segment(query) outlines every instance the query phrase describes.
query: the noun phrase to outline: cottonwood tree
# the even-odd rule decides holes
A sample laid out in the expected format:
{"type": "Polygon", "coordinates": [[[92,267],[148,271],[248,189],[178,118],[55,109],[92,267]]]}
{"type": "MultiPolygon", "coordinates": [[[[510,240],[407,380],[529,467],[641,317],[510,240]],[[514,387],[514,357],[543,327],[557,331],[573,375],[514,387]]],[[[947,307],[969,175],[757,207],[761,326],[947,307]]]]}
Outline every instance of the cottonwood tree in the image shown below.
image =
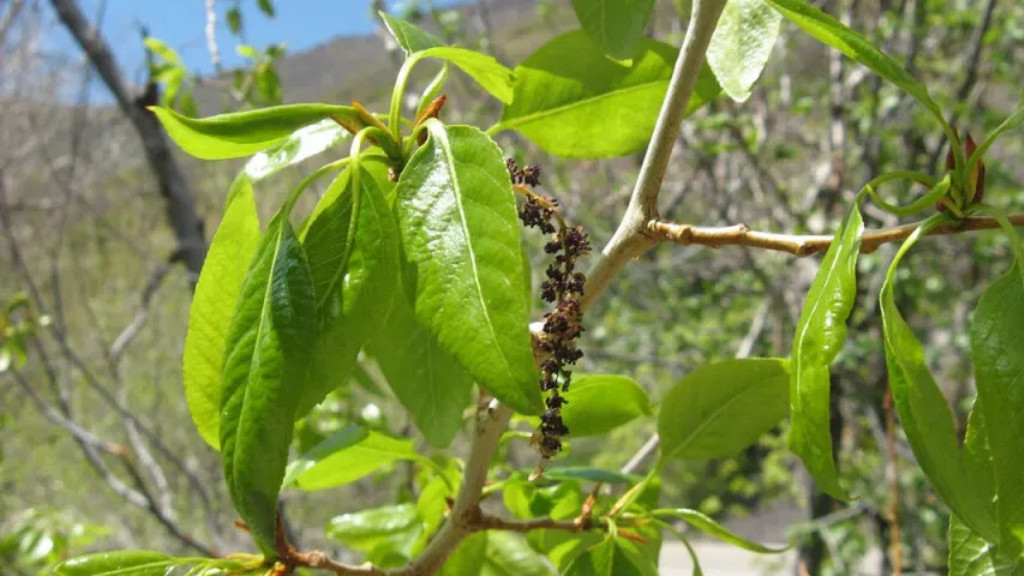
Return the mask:
{"type": "Polygon", "coordinates": [[[915,459],[951,512],[949,569],[953,574],[1017,573],[1024,548],[1021,376],[1024,371],[1024,249],[1015,229],[1024,219],[985,202],[985,157],[1000,135],[1024,122],[1024,101],[996,129],[978,140],[957,131],[924,85],[863,36],[801,0],[695,0],[681,49],[642,37],[653,2],[573,2],[583,29],[560,34],[511,71],[489,56],[452,46],[403,21],[383,16],[405,55],[386,114],[374,114],[361,105],[297,104],[199,119],[153,107],[168,133],[187,153],[209,160],[255,155],[233,182],[193,302],[184,360],[185,391],[196,428],[222,454],[224,475],[237,512],[261,553],[212,558],[177,558],[150,551],[109,552],[69,560],[58,574],[150,574],[183,568],[196,574],[289,573],[304,567],[344,574],[490,573],[655,574],[663,532],[682,538],[676,520],[743,548],[765,553],[778,551],[738,537],[696,510],[658,501],[667,462],[734,455],[788,416],[790,447],[825,492],[840,500],[852,498],[836,467],[830,423],[830,368],[843,344],[857,288],[856,262],[883,244],[900,243],[878,290],[889,391],[915,459]],[[864,182],[833,235],[813,236],[755,231],[744,225],[708,227],[670,221],[659,214],[659,194],[680,125],[689,114],[722,95],[744,102],[767,60],[783,19],[861,64],[914,99],[945,139],[947,154],[933,171],[896,170],[864,182]],[[743,358],[710,363],[680,380],[656,409],[658,437],[645,445],[657,458],[643,475],[644,458],[634,458],[622,471],[558,466],[559,455],[573,435],[603,434],[631,419],[652,417],[651,403],[637,383],[621,375],[573,374],[587,311],[629,263],[660,243],[745,247],[803,256],[822,254],[820,267],[801,308],[789,358],[743,358]],[[1010,247],[1008,270],[984,291],[969,330],[978,393],[961,442],[950,408],[925,363],[922,346],[895,304],[896,274],[910,250],[927,236],[1000,228],[1010,247]],[[564,217],[556,200],[543,193],[543,169],[507,159],[491,136],[512,129],[550,154],[571,158],[609,158],[646,150],[640,173],[620,225],[584,275],[579,260],[591,250],[587,232],[564,217]],[[429,442],[444,449],[461,426],[463,409],[472,404],[471,445],[464,460],[444,454],[420,455],[410,442],[353,424],[291,460],[295,422],[347,380],[360,352],[375,359],[396,396],[429,442]],[[278,504],[282,489],[323,490],[346,484],[397,460],[416,462],[416,501],[339,516],[328,527],[328,535],[366,554],[367,564],[345,564],[319,551],[299,550],[289,538],[278,504]],[[403,107],[412,70],[425,60],[440,60],[463,71],[505,106],[500,121],[486,130],[442,122],[446,69],[427,85],[412,115],[403,107]],[[255,186],[281,169],[351,137],[350,153],[310,173],[262,226],[255,207],[255,186]],[[549,263],[538,295],[550,308],[543,318],[531,324],[520,224],[545,236],[549,263]],[[525,436],[537,451],[533,471],[510,469],[500,458],[502,446],[525,436]],[[864,203],[898,217],[925,215],[915,223],[867,231],[860,209],[864,203]],[[300,199],[314,181],[334,178],[309,215],[294,213],[300,199]],[[921,193],[907,205],[889,202],[880,191],[900,182],[921,193]],[[505,511],[483,502],[500,492],[505,511]]]}

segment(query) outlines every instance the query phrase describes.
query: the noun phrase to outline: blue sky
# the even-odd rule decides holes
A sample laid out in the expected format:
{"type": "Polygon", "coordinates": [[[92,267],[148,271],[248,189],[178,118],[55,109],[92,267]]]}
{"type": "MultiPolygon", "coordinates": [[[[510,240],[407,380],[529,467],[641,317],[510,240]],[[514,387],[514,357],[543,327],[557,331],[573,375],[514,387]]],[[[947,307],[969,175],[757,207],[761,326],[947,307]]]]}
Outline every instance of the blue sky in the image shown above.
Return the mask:
{"type": "MultiPolygon", "coordinates": [[[[136,83],[144,79],[144,57],[139,30],[140,25],[146,25],[152,35],[166,42],[180,54],[191,69],[201,73],[208,73],[213,69],[206,43],[204,0],[107,0],[101,28],[104,36],[112,47],[127,77],[136,83]]],[[[285,42],[290,53],[300,52],[337,36],[371,33],[375,26],[370,14],[370,0],[274,0],[277,16],[270,20],[257,9],[255,0],[242,0],[246,41],[259,48],[273,42],[285,42]]],[[[234,3],[226,0],[217,0],[218,12],[217,37],[223,63],[227,68],[242,62],[234,51],[238,39],[230,34],[224,20],[224,12],[234,3]]],[[[58,25],[53,36],[55,50],[78,55],[77,48],[67,34],[58,25]]],[[[102,0],[80,0],[79,4],[89,20],[94,22],[102,0]]],[[[451,5],[456,0],[435,0],[436,5],[451,5]]],[[[388,1],[389,6],[401,6],[402,1],[388,1]]]]}

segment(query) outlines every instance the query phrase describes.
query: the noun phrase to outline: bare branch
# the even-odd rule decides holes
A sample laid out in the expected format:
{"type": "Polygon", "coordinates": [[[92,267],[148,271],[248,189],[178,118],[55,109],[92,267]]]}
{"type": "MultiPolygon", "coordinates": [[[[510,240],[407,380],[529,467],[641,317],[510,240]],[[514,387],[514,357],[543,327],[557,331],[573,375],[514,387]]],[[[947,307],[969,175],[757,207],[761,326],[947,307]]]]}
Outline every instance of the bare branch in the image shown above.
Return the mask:
{"type": "MultiPolygon", "coordinates": [[[[826,251],[833,240],[832,235],[798,235],[753,231],[743,224],[721,227],[705,227],[655,220],[647,224],[650,235],[658,240],[686,245],[702,245],[716,248],[727,245],[748,247],[783,252],[802,257],[826,251]]],[[[862,236],[861,253],[872,253],[882,245],[904,240],[920,226],[919,222],[882,230],[867,232],[862,236]]],[[[984,217],[972,217],[933,229],[928,236],[949,235],[980,230],[995,229],[1000,226],[994,218],[984,217]]],[[[1024,214],[1014,214],[1009,217],[1010,222],[1016,226],[1024,226],[1024,214]]]]}
{"type": "Polygon", "coordinates": [[[168,141],[158,121],[145,107],[150,103],[133,97],[111,50],[95,28],[89,24],[74,0],[50,0],[62,22],[85,53],[140,137],[148,164],[158,182],[161,195],[166,202],[167,218],[173,229],[183,256],[182,261],[193,275],[193,286],[197,279],[205,257],[206,247],[202,222],[198,215],[183,173],[173,155],[168,141]]]}
{"type": "Polygon", "coordinates": [[[215,0],[205,0],[205,13],[206,19],[205,34],[208,48],[212,64],[217,72],[221,72],[221,62],[218,44],[216,38],[216,26],[217,16],[215,4],[215,0]]]}
{"type": "Polygon", "coordinates": [[[691,18],[656,126],[627,209],[618,228],[589,272],[581,307],[586,310],[608,286],[621,269],[630,261],[654,245],[656,241],[647,236],[647,223],[658,216],[658,196],[688,102],[696,85],[699,72],[704,62],[707,47],[725,4],[725,0],[693,0],[691,18]]]}

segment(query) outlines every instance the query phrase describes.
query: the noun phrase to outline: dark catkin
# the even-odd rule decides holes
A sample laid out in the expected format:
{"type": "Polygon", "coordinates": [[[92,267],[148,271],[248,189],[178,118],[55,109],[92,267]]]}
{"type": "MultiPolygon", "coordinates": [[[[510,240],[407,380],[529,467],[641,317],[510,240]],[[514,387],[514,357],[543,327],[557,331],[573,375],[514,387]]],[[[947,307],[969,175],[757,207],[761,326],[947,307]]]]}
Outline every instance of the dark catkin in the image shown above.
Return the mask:
{"type": "Polygon", "coordinates": [[[541,364],[540,388],[545,395],[546,410],[541,417],[541,426],[533,438],[544,460],[552,458],[562,449],[562,440],[569,432],[562,419],[561,409],[568,402],[562,394],[568,391],[571,381],[571,367],[584,356],[575,342],[583,331],[581,303],[586,277],[575,269],[578,258],[591,251],[588,236],[581,226],[569,227],[556,212],[558,204],[555,199],[533,193],[532,189],[540,184],[540,168],[532,166],[519,167],[514,160],[508,159],[506,163],[512,182],[526,198],[519,208],[519,217],[525,226],[539,229],[552,237],[544,246],[545,253],[554,255],[553,261],[546,270],[546,278],[541,285],[541,299],[554,305],[552,310],[545,314],[539,350],[546,359],[541,364]]]}

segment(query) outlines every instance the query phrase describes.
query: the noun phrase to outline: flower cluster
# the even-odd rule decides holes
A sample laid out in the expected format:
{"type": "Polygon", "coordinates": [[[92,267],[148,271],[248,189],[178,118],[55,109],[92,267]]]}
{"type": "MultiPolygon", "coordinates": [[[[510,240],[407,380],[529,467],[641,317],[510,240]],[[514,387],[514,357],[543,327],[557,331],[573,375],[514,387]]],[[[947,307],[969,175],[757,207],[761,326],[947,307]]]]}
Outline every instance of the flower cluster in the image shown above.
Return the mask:
{"type": "Polygon", "coordinates": [[[562,449],[562,440],[569,432],[562,419],[561,409],[568,401],[561,395],[568,390],[571,380],[570,367],[584,356],[575,343],[583,330],[580,302],[586,279],[584,274],[576,271],[577,259],[591,251],[588,236],[580,226],[569,227],[557,211],[558,204],[555,199],[535,194],[531,189],[539,185],[540,169],[532,166],[520,168],[511,158],[507,164],[512,182],[526,198],[519,208],[519,217],[525,226],[537,228],[553,237],[545,246],[545,252],[554,255],[554,260],[546,270],[546,279],[541,285],[541,298],[554,305],[554,309],[546,314],[539,351],[545,358],[541,365],[540,388],[547,396],[545,401],[547,408],[541,419],[541,426],[534,438],[544,459],[553,458],[562,449]]]}

